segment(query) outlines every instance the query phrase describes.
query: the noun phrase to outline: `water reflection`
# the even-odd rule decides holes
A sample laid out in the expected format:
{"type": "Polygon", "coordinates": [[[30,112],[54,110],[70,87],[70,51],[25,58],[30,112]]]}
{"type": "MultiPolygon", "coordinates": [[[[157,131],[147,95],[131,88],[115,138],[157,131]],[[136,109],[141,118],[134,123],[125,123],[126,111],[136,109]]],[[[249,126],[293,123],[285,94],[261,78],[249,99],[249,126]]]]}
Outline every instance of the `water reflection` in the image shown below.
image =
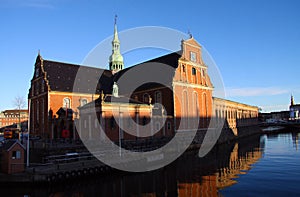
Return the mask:
{"type": "Polygon", "coordinates": [[[292,133],[293,146],[296,150],[297,152],[298,150],[298,146],[299,146],[298,142],[300,134],[300,133],[299,133],[293,132],[295,133],[292,133]]]}
{"type": "Polygon", "coordinates": [[[220,145],[214,148],[212,152],[206,157],[201,159],[197,158],[182,159],[178,164],[179,173],[177,173],[178,189],[178,196],[218,196],[218,190],[232,185],[237,183],[235,179],[239,174],[243,174],[250,170],[252,164],[256,163],[262,156],[264,145],[264,141],[260,141],[260,137],[256,136],[248,139],[244,139],[236,143],[220,145]]]}
{"type": "Polygon", "coordinates": [[[251,165],[257,162],[262,156],[265,144],[265,138],[260,138],[260,136],[253,136],[253,137],[241,140],[235,143],[225,144],[214,147],[210,153],[203,158],[198,158],[198,151],[188,152],[171,164],[161,169],[155,171],[143,173],[133,173],[119,172],[108,176],[76,181],[77,182],[66,182],[55,186],[47,187],[32,187],[26,188],[21,192],[30,196],[74,196],[78,197],[85,196],[127,196],[134,197],[139,196],[146,197],[169,196],[179,196],[183,197],[188,196],[220,196],[218,190],[232,185],[238,182],[235,178],[251,169],[251,165]]]}

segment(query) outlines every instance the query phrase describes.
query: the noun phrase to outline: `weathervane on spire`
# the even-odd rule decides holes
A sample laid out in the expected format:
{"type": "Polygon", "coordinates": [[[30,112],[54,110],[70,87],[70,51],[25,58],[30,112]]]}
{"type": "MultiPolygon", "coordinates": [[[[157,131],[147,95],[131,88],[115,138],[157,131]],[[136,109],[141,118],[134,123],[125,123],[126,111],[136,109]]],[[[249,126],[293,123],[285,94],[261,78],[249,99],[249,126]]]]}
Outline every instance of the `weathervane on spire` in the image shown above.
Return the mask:
{"type": "Polygon", "coordinates": [[[115,26],[116,25],[117,19],[117,15],[115,15],[114,22],[115,26]]]}
{"type": "Polygon", "coordinates": [[[191,39],[193,37],[191,32],[189,28],[188,30],[188,34],[191,39]]]}

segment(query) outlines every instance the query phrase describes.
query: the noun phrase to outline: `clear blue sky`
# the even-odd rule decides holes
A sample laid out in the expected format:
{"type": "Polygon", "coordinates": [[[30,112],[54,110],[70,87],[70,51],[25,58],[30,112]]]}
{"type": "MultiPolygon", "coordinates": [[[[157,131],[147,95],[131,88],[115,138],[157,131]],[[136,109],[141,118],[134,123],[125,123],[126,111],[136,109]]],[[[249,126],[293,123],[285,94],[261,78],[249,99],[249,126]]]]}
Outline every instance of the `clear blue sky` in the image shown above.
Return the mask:
{"type": "Polygon", "coordinates": [[[183,1],[146,1],[120,0],[104,1],[64,0],[0,0],[0,60],[1,72],[0,76],[1,94],[0,111],[10,108],[14,108],[13,101],[16,96],[27,96],[36,56],[39,49],[41,50],[41,55],[46,59],[80,64],[89,51],[95,47],[102,40],[112,35],[114,15],[118,14],[118,27],[120,31],[141,26],[160,26],[172,28],[184,32],[191,31],[193,35],[210,53],[220,69],[226,88],[228,99],[259,106],[265,111],[284,110],[288,109],[291,93],[295,96],[295,101],[300,103],[300,5],[300,1],[282,0],[235,0],[217,1],[211,0],[203,1],[199,0],[183,1]]]}

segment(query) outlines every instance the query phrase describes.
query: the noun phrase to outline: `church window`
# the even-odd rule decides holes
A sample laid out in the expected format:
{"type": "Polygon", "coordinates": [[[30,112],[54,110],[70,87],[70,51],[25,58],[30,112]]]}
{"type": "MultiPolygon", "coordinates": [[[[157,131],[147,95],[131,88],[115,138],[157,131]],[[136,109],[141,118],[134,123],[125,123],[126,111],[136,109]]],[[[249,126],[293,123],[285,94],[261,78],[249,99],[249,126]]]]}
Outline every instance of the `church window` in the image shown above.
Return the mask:
{"type": "Polygon", "coordinates": [[[35,95],[38,95],[39,93],[39,87],[40,89],[39,84],[40,83],[36,83],[35,88],[35,95]]]}
{"type": "Polygon", "coordinates": [[[160,124],[160,122],[156,122],[155,125],[155,130],[158,131],[161,129],[160,124]]]}
{"type": "Polygon", "coordinates": [[[81,106],[83,106],[87,104],[87,99],[81,99],[80,102],[81,102],[81,106]]]}
{"type": "Polygon", "coordinates": [[[41,92],[44,92],[45,81],[46,80],[42,79],[41,92]]]}
{"type": "Polygon", "coordinates": [[[95,127],[96,128],[97,128],[99,123],[98,119],[96,117],[95,119],[95,123],[94,121],[95,127]]]}
{"type": "Polygon", "coordinates": [[[156,91],[155,94],[155,102],[157,103],[161,103],[162,102],[161,93],[160,91],[156,91]]]}
{"type": "Polygon", "coordinates": [[[191,51],[190,54],[190,59],[192,62],[196,62],[196,53],[191,51]]]}
{"type": "Polygon", "coordinates": [[[143,125],[146,125],[147,121],[147,119],[144,115],[142,122],[143,125]]]}
{"type": "Polygon", "coordinates": [[[192,71],[192,75],[196,75],[196,70],[193,66],[192,71]]]}
{"type": "Polygon", "coordinates": [[[111,117],[110,121],[110,125],[111,129],[114,129],[115,125],[115,121],[114,117],[111,117]]]}
{"type": "Polygon", "coordinates": [[[170,130],[171,130],[171,123],[169,122],[167,122],[167,129],[170,130]]]}
{"type": "Polygon", "coordinates": [[[39,68],[37,67],[35,71],[35,77],[39,77],[39,68]]]}
{"type": "Polygon", "coordinates": [[[70,108],[70,99],[68,98],[64,98],[63,101],[63,107],[66,108],[70,108]]]}
{"type": "Polygon", "coordinates": [[[143,102],[145,103],[149,103],[149,94],[147,93],[146,92],[143,96],[143,102]]]}

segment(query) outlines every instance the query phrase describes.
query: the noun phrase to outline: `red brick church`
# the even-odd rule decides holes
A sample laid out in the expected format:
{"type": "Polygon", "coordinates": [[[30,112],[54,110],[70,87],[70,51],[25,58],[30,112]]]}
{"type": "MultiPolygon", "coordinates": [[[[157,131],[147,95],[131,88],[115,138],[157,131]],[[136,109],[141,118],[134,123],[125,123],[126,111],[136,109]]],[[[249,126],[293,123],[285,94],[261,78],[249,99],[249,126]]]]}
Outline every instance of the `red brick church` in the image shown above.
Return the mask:
{"type": "Polygon", "coordinates": [[[28,97],[30,101],[30,130],[33,135],[39,135],[46,139],[53,139],[66,137],[74,139],[78,137],[77,129],[81,132],[80,136],[93,138],[92,129],[101,126],[109,137],[114,140],[123,139],[136,139],[135,135],[124,132],[120,133],[120,123],[126,130],[130,130],[141,136],[143,131],[132,125],[131,119],[139,125],[147,125],[150,131],[157,137],[166,136],[172,136],[177,130],[200,130],[208,127],[211,118],[220,118],[227,119],[227,126],[233,129],[246,123],[244,119],[252,120],[257,118],[258,108],[256,107],[212,97],[213,87],[207,71],[208,67],[203,61],[201,45],[191,36],[188,40],[181,40],[181,50],[124,69],[123,57],[120,51],[120,43],[115,23],[114,36],[112,43],[112,53],[109,59],[109,70],[46,60],[38,53],[34,67],[34,72],[28,97]],[[143,77],[151,79],[160,76],[161,82],[154,81],[142,84],[132,91],[130,84],[141,79],[142,76],[129,74],[140,71],[149,75],[143,77]],[[89,115],[91,107],[96,110],[96,119],[89,115]],[[74,126],[74,120],[80,119],[79,124],[80,130],[74,126]],[[96,87],[92,84],[97,80],[96,87]],[[81,76],[77,76],[80,69],[81,76]],[[81,84],[76,86],[73,84],[81,84]]]}

